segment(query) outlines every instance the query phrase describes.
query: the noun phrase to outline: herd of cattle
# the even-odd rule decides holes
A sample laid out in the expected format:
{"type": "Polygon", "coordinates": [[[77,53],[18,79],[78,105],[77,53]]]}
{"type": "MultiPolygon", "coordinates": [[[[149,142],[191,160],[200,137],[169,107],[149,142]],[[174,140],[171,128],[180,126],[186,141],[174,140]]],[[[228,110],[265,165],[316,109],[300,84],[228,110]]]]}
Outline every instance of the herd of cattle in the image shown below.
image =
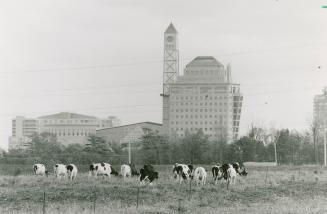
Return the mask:
{"type": "MultiPolygon", "coordinates": [[[[205,185],[207,177],[207,170],[203,167],[198,167],[194,169],[193,165],[180,164],[176,163],[173,167],[173,174],[174,178],[178,180],[180,184],[184,181],[194,179],[197,185],[205,185]]],[[[223,178],[227,180],[227,184],[235,184],[237,174],[242,176],[246,176],[248,174],[245,169],[244,165],[234,162],[236,163],[230,164],[216,165],[212,166],[212,170],[213,180],[215,184],[223,178]]],[[[142,185],[147,181],[152,185],[153,181],[159,178],[159,173],[155,171],[154,167],[150,164],[146,164],[138,172],[133,164],[123,164],[120,169],[120,175],[124,178],[134,176],[139,176],[139,179],[142,185]]],[[[118,176],[119,174],[109,163],[96,163],[90,165],[89,170],[89,176],[96,177],[100,175],[108,176],[109,178],[113,175],[118,176]]],[[[71,180],[75,179],[77,176],[78,168],[73,164],[66,165],[62,164],[55,164],[53,171],[55,177],[59,179],[66,177],[71,180]]],[[[35,175],[44,175],[48,176],[49,173],[44,164],[33,164],[33,170],[35,175]]]]}

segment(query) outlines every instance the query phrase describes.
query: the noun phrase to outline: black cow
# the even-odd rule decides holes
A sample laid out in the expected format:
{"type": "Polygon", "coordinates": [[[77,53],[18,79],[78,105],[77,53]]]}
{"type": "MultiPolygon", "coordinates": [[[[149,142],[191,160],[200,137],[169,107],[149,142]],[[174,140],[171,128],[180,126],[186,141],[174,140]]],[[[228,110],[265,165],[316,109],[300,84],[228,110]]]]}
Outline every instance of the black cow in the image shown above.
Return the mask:
{"type": "Polygon", "coordinates": [[[154,170],[153,166],[149,164],[145,164],[143,168],[141,169],[140,170],[140,180],[141,184],[144,184],[146,180],[149,180],[150,181],[150,185],[152,185],[152,182],[156,179],[158,179],[158,175],[159,173],[155,171],[154,170]]]}

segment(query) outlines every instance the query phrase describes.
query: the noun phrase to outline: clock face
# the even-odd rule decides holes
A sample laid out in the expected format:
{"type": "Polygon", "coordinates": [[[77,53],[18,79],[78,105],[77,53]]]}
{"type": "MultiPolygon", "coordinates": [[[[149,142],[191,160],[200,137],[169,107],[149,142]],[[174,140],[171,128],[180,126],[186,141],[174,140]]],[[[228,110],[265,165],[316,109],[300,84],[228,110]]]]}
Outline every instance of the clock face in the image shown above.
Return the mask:
{"type": "Polygon", "coordinates": [[[168,36],[167,39],[168,42],[172,42],[174,40],[173,36],[168,36]]]}

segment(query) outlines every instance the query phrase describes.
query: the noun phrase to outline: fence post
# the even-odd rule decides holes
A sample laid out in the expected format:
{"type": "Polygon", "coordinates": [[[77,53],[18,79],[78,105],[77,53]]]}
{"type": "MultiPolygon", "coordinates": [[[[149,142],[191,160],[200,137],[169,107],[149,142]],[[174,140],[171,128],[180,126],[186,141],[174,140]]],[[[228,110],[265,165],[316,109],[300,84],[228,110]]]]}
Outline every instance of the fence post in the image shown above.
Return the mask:
{"type": "Polygon", "coordinates": [[[94,195],[93,208],[93,212],[96,213],[96,205],[97,195],[96,190],[96,186],[95,184],[94,191],[94,195]]]}
{"type": "Polygon", "coordinates": [[[266,188],[267,177],[268,171],[268,167],[267,165],[266,170],[265,182],[265,186],[266,188]]]}
{"type": "Polygon", "coordinates": [[[45,190],[44,188],[43,197],[43,202],[42,213],[45,214],[46,212],[46,195],[45,190]]]}
{"type": "Polygon", "coordinates": [[[137,203],[136,207],[138,210],[139,200],[139,185],[137,188],[137,203]]]}
{"type": "Polygon", "coordinates": [[[190,184],[189,187],[190,188],[189,191],[189,201],[191,197],[191,192],[192,190],[191,185],[192,187],[191,182],[191,178],[189,184],[190,184]]]}

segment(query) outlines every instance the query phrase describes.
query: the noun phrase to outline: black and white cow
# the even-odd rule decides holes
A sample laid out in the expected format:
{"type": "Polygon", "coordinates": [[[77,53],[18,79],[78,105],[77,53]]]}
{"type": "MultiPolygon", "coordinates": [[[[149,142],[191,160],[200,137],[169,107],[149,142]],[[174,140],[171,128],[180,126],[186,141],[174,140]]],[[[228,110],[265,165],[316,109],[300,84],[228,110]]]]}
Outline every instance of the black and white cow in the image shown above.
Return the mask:
{"type": "Polygon", "coordinates": [[[183,180],[187,180],[192,178],[193,176],[193,165],[180,164],[176,163],[173,168],[174,177],[176,180],[177,178],[180,184],[181,184],[183,180]]]}
{"type": "Polygon", "coordinates": [[[243,164],[238,164],[240,163],[236,162],[232,164],[238,174],[242,176],[245,176],[249,173],[247,173],[243,164]]]}
{"type": "Polygon", "coordinates": [[[110,179],[111,175],[111,174],[118,175],[118,172],[108,163],[94,163],[96,164],[91,164],[89,168],[89,176],[93,176],[97,177],[99,175],[105,175],[109,177],[110,179]]]}
{"type": "Polygon", "coordinates": [[[213,166],[212,165],[212,170],[213,180],[216,185],[219,179],[220,180],[223,176],[222,167],[218,164],[213,166]]]}
{"type": "Polygon", "coordinates": [[[143,168],[141,169],[140,170],[140,182],[141,184],[145,184],[146,179],[147,180],[151,183],[148,185],[152,185],[154,180],[157,179],[158,179],[158,175],[159,173],[155,171],[154,170],[153,166],[149,164],[145,164],[143,168]]]}
{"type": "Polygon", "coordinates": [[[227,189],[230,183],[235,184],[236,178],[237,173],[235,168],[234,168],[232,164],[223,164],[221,168],[222,170],[222,176],[226,181],[227,179],[227,189]]]}
{"type": "Polygon", "coordinates": [[[74,164],[70,164],[66,166],[68,177],[68,179],[72,180],[76,178],[77,176],[78,169],[77,168],[74,164]]]}
{"type": "Polygon", "coordinates": [[[40,175],[44,176],[44,175],[48,176],[48,170],[47,172],[46,168],[44,164],[34,164],[33,167],[33,171],[35,175],[40,175]]]}

